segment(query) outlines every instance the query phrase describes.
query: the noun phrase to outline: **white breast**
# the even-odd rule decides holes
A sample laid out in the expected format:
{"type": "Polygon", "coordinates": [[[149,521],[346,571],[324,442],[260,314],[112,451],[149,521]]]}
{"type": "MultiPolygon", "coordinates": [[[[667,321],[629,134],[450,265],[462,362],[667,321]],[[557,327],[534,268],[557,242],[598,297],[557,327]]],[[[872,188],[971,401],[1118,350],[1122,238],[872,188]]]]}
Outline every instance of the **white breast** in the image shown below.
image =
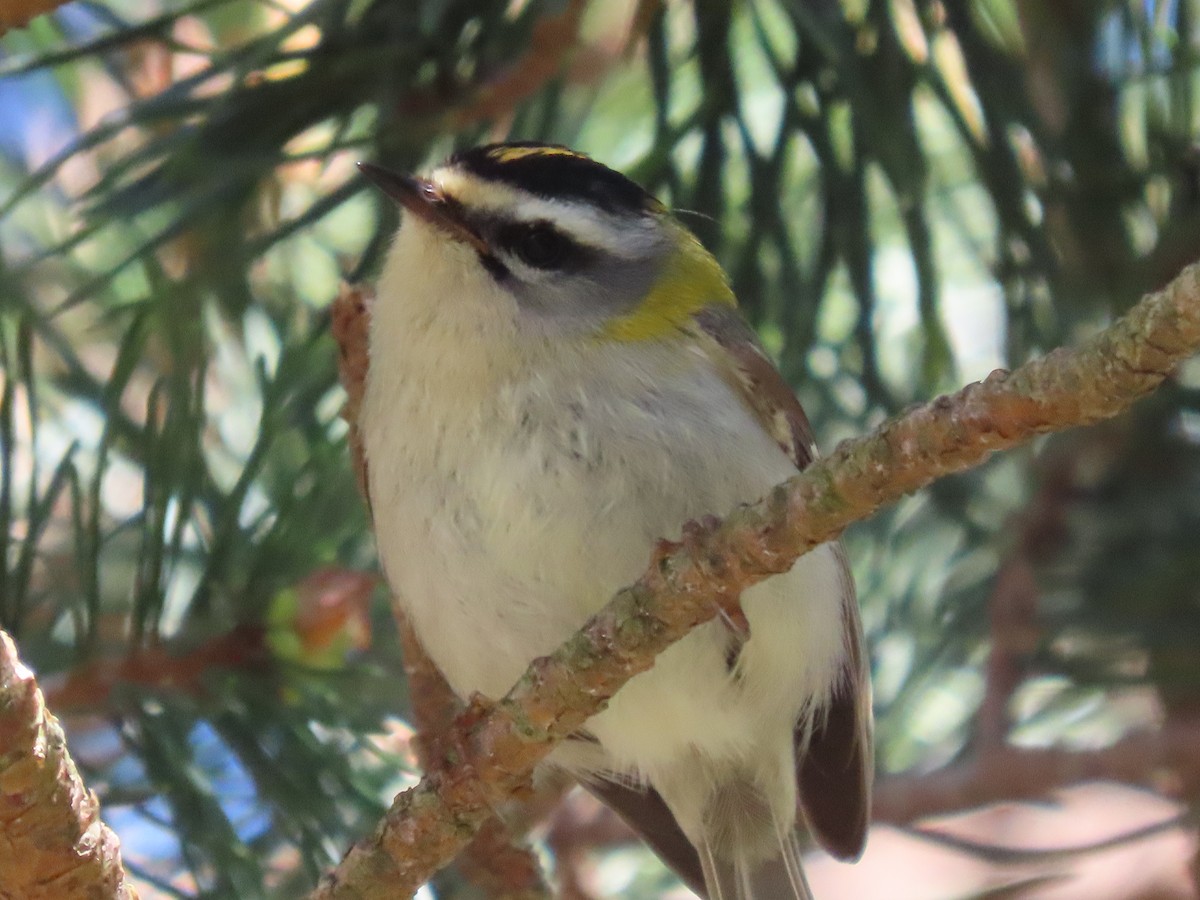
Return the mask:
{"type": "MultiPolygon", "coordinates": [[[[474,360],[472,372],[447,371],[461,351],[437,360],[437,341],[413,341],[408,347],[388,346],[386,368],[378,365],[376,344],[362,418],[379,552],[389,581],[405,604],[423,643],[459,695],[501,696],[535,657],[552,651],[618,590],[644,571],[658,537],[677,538],[684,521],[757,499],[796,470],[701,354],[680,346],[590,346],[565,355],[546,354],[513,366],[474,360]]],[[[802,559],[792,572],[756,587],[743,598],[753,637],[742,655],[738,680],[731,678],[726,664],[727,632],[719,621],[703,627],[660,657],[654,669],[633,680],[589,726],[618,765],[649,773],[698,742],[714,755],[742,753],[745,743],[765,726],[790,728],[809,696],[824,696],[842,653],[839,570],[825,548],[802,559]]]]}

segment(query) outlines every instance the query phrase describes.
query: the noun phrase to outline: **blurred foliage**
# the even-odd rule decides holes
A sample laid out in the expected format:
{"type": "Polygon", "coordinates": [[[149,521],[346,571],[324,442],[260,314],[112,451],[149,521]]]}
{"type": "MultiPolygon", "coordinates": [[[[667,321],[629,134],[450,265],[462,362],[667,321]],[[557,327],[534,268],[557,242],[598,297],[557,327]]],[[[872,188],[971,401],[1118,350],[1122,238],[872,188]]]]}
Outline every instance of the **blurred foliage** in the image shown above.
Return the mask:
{"type": "MultiPolygon", "coordinates": [[[[1194,0],[743,0],[617,0],[189,0],[79,0],[0,41],[0,622],[16,635],[70,721],[79,757],[138,873],[167,896],[292,897],[381,811],[408,766],[395,740],[407,707],[384,597],[364,610],[371,583],[333,589],[329,577],[372,569],[370,535],[348,462],[326,310],[340,280],[372,273],[397,216],[365,187],[352,163],[366,157],[406,170],[483,139],[535,138],[572,144],[629,173],[674,205],[728,267],[743,305],[798,390],[827,446],[904,405],[1087,333],[1200,255],[1200,153],[1196,149],[1200,4],[1194,0]]],[[[989,601],[997,568],[1019,556],[1035,564],[1041,590],[1009,712],[1014,740],[1092,744],[1197,706],[1200,373],[1185,371],[1179,383],[1124,421],[1059,439],[941,484],[849,535],[875,661],[881,767],[933,768],[970,752],[984,684],[989,601]]]]}

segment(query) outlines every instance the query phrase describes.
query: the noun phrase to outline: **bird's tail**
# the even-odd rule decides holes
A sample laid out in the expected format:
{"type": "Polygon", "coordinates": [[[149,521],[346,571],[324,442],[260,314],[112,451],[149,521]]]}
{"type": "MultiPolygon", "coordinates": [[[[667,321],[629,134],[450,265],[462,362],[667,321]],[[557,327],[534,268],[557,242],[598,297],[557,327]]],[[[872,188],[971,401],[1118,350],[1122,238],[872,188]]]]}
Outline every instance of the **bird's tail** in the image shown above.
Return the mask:
{"type": "Polygon", "coordinates": [[[711,843],[706,840],[698,849],[705,881],[708,900],[814,900],[803,871],[799,843],[793,830],[779,836],[779,854],[765,860],[750,860],[744,855],[737,855],[731,860],[720,858],[714,853],[711,843]]]}

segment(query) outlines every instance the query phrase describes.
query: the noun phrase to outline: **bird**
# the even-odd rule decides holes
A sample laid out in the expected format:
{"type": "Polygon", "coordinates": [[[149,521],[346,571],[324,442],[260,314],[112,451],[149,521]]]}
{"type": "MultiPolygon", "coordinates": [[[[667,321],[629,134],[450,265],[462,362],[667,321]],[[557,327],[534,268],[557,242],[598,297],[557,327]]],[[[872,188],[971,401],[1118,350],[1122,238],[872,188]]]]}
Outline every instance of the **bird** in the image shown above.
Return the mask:
{"type": "MultiPolygon", "coordinates": [[[[401,221],[378,276],[369,332],[369,363],[359,423],[366,463],[369,501],[381,568],[423,648],[460,698],[501,698],[534,659],[551,653],[646,567],[659,540],[679,538],[684,524],[758,499],[817,458],[812,429],[800,404],[742,315],[721,265],[670,209],[629,177],[566,145],[520,141],[464,148],[419,177],[360,162],[362,174],[400,207],[401,221]]],[[[812,897],[801,864],[802,830],[836,858],[855,860],[864,848],[870,813],[873,758],[870,678],[854,584],[843,546],[834,541],[812,549],[786,572],[743,591],[740,615],[714,617],[660,654],[652,668],[630,679],[584,727],[553,750],[544,764],[567,772],[626,821],[689,888],[708,900],[758,900],[812,897]]]]}

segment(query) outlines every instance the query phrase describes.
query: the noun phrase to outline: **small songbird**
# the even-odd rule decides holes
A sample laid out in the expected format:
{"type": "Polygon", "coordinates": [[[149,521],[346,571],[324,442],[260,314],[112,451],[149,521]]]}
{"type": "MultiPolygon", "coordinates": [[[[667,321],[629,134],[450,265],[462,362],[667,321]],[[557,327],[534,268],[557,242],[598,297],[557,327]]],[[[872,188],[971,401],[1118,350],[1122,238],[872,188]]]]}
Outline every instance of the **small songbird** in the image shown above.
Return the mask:
{"type": "MultiPolygon", "coordinates": [[[[741,316],[726,276],[712,255],[660,202],[625,176],[563,146],[506,142],[459,152],[424,177],[401,175],[364,163],[363,173],[403,208],[402,222],[377,283],[365,400],[360,415],[377,545],[385,573],[427,652],[460,696],[502,697],[534,658],[551,653],[621,588],[643,573],[659,538],[679,538],[683,523],[755,500],[811,462],[817,453],[805,413],[741,316]]],[[[790,570],[744,592],[741,616],[717,617],[669,648],[550,756],[629,823],[693,890],[710,900],[767,900],[811,897],[799,860],[798,825],[839,859],[859,856],[868,826],[873,763],[869,677],[852,579],[840,543],[809,551],[790,570]]]]}

